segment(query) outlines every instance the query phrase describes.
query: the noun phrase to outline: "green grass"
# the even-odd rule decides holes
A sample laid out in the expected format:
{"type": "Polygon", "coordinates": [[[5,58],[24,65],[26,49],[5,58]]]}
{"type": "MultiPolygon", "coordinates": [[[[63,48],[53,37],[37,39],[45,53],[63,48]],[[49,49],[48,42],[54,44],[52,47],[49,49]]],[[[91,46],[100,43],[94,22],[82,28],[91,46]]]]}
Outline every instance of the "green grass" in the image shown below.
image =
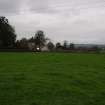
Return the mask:
{"type": "Polygon", "coordinates": [[[0,53],[0,105],[105,105],[105,55],[103,54],[80,54],[60,53],[0,53]]]}

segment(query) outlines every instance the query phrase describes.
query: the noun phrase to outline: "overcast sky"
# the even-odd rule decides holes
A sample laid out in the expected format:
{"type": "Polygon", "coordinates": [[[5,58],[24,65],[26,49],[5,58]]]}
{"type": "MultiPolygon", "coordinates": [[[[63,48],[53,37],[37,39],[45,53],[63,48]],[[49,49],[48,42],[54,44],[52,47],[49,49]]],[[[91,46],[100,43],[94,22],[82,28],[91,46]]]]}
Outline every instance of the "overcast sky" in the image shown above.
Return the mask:
{"type": "Polygon", "coordinates": [[[69,42],[80,43],[92,43],[105,44],[105,0],[0,0],[0,15],[2,16],[6,16],[9,20],[10,22],[15,28],[18,38],[26,37],[28,38],[32,36],[34,36],[34,34],[36,31],[37,30],[42,30],[45,32],[46,36],[52,39],[52,41],[59,41],[68,40],[69,42]]]}

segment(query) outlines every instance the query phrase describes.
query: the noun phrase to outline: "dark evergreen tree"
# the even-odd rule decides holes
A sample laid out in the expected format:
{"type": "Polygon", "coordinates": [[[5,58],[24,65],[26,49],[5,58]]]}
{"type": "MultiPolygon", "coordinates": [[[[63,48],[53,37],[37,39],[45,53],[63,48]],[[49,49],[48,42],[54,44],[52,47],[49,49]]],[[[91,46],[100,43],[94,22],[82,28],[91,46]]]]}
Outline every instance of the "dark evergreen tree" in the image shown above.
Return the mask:
{"type": "Polygon", "coordinates": [[[8,19],[7,19],[4,17],[0,17],[0,48],[13,48],[15,46],[16,36],[14,28],[9,24],[8,19]]]}

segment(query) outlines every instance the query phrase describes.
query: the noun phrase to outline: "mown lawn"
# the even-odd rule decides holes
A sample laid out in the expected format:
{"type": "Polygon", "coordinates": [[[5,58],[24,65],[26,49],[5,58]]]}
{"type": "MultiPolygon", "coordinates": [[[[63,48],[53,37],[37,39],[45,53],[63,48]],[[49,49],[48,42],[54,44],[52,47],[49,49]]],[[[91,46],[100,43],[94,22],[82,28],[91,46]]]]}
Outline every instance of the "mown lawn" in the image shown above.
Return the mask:
{"type": "Polygon", "coordinates": [[[0,105],[105,105],[105,55],[103,54],[81,54],[61,53],[0,53],[0,105]]]}

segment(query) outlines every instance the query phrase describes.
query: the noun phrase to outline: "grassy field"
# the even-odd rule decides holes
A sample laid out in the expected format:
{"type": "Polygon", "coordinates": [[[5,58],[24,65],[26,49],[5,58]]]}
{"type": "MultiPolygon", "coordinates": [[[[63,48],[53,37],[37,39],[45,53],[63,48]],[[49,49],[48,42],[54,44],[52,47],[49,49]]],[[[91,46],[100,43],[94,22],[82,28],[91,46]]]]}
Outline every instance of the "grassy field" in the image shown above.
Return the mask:
{"type": "Polygon", "coordinates": [[[0,53],[0,105],[105,105],[105,55],[103,54],[83,54],[57,53],[0,53]]]}

